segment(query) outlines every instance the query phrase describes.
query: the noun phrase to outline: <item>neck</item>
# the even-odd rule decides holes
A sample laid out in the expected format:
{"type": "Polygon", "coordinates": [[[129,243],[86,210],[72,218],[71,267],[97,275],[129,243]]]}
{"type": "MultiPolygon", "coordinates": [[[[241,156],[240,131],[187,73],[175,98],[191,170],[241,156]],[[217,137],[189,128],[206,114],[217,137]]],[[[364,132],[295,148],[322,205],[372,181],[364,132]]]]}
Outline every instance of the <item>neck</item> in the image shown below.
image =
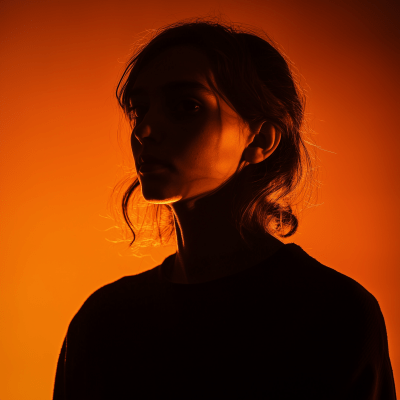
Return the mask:
{"type": "Polygon", "coordinates": [[[235,183],[232,179],[224,185],[216,192],[212,194],[174,203],[173,206],[177,244],[177,250],[170,279],[184,283],[192,283],[210,280],[231,274],[250,267],[266,258],[283,245],[279,240],[267,234],[256,243],[246,243],[239,233],[234,224],[234,217],[231,213],[232,200],[235,194],[235,183]]]}

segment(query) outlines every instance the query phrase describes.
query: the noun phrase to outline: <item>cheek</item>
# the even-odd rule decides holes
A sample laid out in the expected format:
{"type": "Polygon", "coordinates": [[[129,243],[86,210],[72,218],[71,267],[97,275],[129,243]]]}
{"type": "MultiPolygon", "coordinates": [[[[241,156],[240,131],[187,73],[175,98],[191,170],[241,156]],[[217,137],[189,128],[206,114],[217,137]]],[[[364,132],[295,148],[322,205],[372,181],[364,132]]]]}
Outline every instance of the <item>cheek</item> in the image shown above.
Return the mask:
{"type": "Polygon", "coordinates": [[[218,155],[218,161],[219,169],[225,173],[225,175],[231,176],[238,168],[241,157],[241,152],[239,152],[239,147],[237,142],[233,143],[229,142],[224,146],[222,146],[218,155]]]}
{"type": "Polygon", "coordinates": [[[241,158],[242,152],[241,144],[238,127],[237,125],[231,125],[225,124],[222,129],[221,134],[213,152],[214,154],[216,166],[222,172],[229,175],[233,174],[236,170],[239,164],[241,158]]]}
{"type": "Polygon", "coordinates": [[[222,132],[214,126],[202,132],[202,134],[185,143],[185,148],[181,154],[182,166],[190,175],[198,177],[215,179],[220,180],[225,180],[236,171],[241,155],[239,147],[239,143],[237,138],[233,138],[225,134],[228,132],[222,132]]]}
{"type": "Polygon", "coordinates": [[[180,156],[188,168],[194,172],[195,171],[202,175],[207,172],[215,168],[218,159],[219,147],[217,132],[208,126],[201,130],[195,129],[191,130],[189,139],[187,136],[180,144],[180,156]]]}

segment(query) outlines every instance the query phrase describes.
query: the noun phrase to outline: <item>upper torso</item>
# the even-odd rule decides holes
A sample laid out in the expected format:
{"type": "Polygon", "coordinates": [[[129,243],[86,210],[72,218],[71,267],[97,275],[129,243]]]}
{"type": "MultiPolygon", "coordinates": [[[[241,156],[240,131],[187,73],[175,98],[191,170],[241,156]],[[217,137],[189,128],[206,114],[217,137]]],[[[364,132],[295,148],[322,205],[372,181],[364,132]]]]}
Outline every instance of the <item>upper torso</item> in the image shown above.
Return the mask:
{"type": "MultiPolygon", "coordinates": [[[[66,353],[61,354],[58,375],[58,391],[67,390],[67,399],[99,398],[153,398],[163,396],[179,398],[256,398],[286,399],[300,398],[304,395],[309,399],[364,399],[356,394],[357,389],[372,392],[371,384],[382,386],[382,375],[386,381],[386,391],[392,390],[390,376],[391,370],[384,321],[375,298],[357,282],[317,262],[296,245],[292,244],[283,247],[264,262],[240,272],[211,281],[197,284],[180,284],[169,281],[165,270],[169,257],[157,268],[138,275],[126,277],[97,291],[89,298],[71,323],[67,337],[66,353]],[[378,364],[383,366],[383,370],[378,372],[378,364]]],[[[392,395],[384,399],[395,399],[392,395]]],[[[377,399],[382,397],[364,397],[377,399]]]]}

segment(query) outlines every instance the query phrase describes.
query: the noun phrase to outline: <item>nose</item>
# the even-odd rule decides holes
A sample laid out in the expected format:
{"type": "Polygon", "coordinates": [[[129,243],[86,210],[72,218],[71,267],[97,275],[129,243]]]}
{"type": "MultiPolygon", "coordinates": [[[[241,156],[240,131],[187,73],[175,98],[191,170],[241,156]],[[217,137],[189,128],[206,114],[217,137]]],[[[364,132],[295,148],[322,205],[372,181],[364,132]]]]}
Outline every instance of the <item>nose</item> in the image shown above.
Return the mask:
{"type": "Polygon", "coordinates": [[[147,141],[151,141],[160,142],[162,137],[162,133],[165,129],[165,125],[166,121],[164,120],[162,110],[158,104],[150,106],[145,114],[133,130],[131,140],[133,140],[133,135],[139,143],[143,145],[147,141]]]}
{"type": "Polygon", "coordinates": [[[150,138],[148,137],[153,136],[152,134],[152,130],[149,124],[145,124],[144,121],[141,123],[133,129],[132,133],[131,140],[133,143],[133,138],[137,138],[136,139],[139,143],[143,145],[143,143],[145,140],[145,138],[150,138]]]}

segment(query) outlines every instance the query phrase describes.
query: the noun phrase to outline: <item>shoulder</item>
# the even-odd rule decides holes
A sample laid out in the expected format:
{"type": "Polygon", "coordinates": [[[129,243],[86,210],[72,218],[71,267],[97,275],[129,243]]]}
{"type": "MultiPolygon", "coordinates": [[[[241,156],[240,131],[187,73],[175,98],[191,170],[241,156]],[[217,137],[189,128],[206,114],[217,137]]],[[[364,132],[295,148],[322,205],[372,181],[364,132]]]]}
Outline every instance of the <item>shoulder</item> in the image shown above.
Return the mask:
{"type": "Polygon", "coordinates": [[[323,318],[328,315],[334,319],[361,324],[361,320],[366,325],[378,322],[383,323],[383,318],[379,304],[375,296],[360,283],[354,279],[334,269],[323,264],[311,256],[295,243],[286,244],[284,249],[276,260],[276,275],[278,280],[285,283],[284,287],[287,288],[287,293],[291,299],[296,301],[303,306],[315,310],[323,318]]]}
{"type": "Polygon", "coordinates": [[[376,303],[376,299],[367,289],[354,279],[338,271],[332,267],[328,267],[317,260],[310,255],[299,246],[293,243],[291,243],[285,246],[285,253],[282,255],[285,260],[285,265],[289,268],[291,277],[303,283],[307,287],[323,290],[331,294],[334,293],[338,298],[342,296],[352,296],[360,299],[360,301],[368,303],[376,303]]]}
{"type": "Polygon", "coordinates": [[[361,352],[370,343],[379,343],[380,351],[384,349],[386,337],[386,328],[384,318],[378,301],[372,293],[354,279],[336,270],[321,263],[309,255],[298,245],[290,244],[282,256],[282,263],[286,266],[281,270],[288,282],[289,291],[295,293],[291,300],[296,300],[298,311],[312,318],[314,323],[327,328],[336,334],[336,338],[342,337],[355,347],[359,347],[361,352]]]}
{"type": "Polygon", "coordinates": [[[291,281],[289,285],[293,292],[297,293],[297,300],[293,306],[299,316],[299,326],[312,326],[311,330],[307,328],[305,337],[311,337],[312,346],[319,348],[322,357],[337,369],[332,371],[332,376],[341,376],[343,394],[352,392],[357,399],[355,393],[359,390],[366,391],[368,386],[374,385],[376,392],[394,391],[394,387],[388,349],[387,331],[384,318],[378,301],[372,293],[354,279],[330,267],[324,265],[305,252],[301,247],[291,243],[281,255],[282,273],[289,277],[291,281]]]}
{"type": "Polygon", "coordinates": [[[159,295],[159,283],[157,279],[157,268],[156,268],[134,275],[123,277],[115,281],[101,287],[91,294],[85,301],[72,320],[69,327],[69,331],[78,327],[82,328],[83,326],[92,324],[96,325],[110,316],[123,313],[128,309],[133,310],[151,302],[159,295]]]}

